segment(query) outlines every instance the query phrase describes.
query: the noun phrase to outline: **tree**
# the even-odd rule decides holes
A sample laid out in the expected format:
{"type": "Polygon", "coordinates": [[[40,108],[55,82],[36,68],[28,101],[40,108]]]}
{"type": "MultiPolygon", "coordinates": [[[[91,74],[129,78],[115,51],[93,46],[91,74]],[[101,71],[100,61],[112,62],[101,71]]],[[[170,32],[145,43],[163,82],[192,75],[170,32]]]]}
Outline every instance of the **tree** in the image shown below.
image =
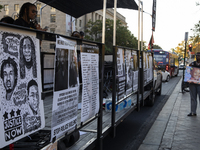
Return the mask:
{"type": "Polygon", "coordinates": [[[0,13],[2,8],[3,10],[3,7],[4,6],[0,5],[0,13]]]}
{"type": "MultiPolygon", "coordinates": [[[[116,25],[116,45],[133,48],[137,49],[138,41],[134,35],[133,36],[126,26],[125,28],[119,20],[117,20],[116,25]]],[[[91,20],[87,23],[86,28],[87,28],[85,32],[86,34],[85,39],[94,41],[98,42],[102,42],[102,20],[97,20],[96,22],[92,22],[91,20]]],[[[113,49],[113,20],[107,19],[106,18],[105,33],[105,47],[106,53],[111,53],[113,49]]]]}
{"type": "Polygon", "coordinates": [[[158,45],[154,44],[153,47],[153,49],[163,49],[158,45]]]}

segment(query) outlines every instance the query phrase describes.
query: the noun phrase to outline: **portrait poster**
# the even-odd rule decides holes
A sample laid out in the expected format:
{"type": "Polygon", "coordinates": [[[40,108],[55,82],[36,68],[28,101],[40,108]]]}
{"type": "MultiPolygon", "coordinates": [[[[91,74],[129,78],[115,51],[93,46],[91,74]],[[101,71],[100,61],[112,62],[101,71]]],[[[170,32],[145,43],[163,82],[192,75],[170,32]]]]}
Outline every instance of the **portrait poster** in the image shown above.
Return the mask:
{"type": "Polygon", "coordinates": [[[52,113],[51,134],[51,141],[53,142],[60,137],[64,135],[68,132],[70,132],[74,130],[77,123],[78,100],[78,92],[79,82],[78,71],[77,60],[76,41],[73,40],[69,40],[62,37],[57,37],[56,39],[55,60],[54,67],[55,65],[54,80],[54,91],[53,96],[52,113]]]}
{"type": "Polygon", "coordinates": [[[132,87],[133,81],[133,58],[131,54],[131,50],[126,50],[126,95],[130,94],[132,91],[132,89],[133,85],[132,87]]]}
{"type": "Polygon", "coordinates": [[[82,77],[82,81],[83,85],[82,86],[82,94],[81,113],[81,122],[85,122],[86,121],[97,114],[99,111],[99,48],[96,44],[94,45],[86,43],[83,43],[81,46],[81,65],[82,77]]]}
{"type": "Polygon", "coordinates": [[[41,129],[44,128],[45,124],[44,113],[43,100],[41,100],[41,94],[42,90],[41,85],[41,76],[40,59],[40,55],[39,40],[35,37],[29,34],[28,30],[26,34],[20,34],[18,29],[18,32],[10,32],[6,31],[0,31],[0,66],[1,70],[0,87],[0,132],[1,130],[0,139],[0,148],[4,147],[41,129]]]}
{"type": "Polygon", "coordinates": [[[117,76],[118,82],[117,86],[118,84],[117,93],[117,100],[121,100],[119,99],[124,98],[125,90],[126,81],[125,70],[125,61],[124,50],[120,48],[118,48],[117,55],[117,76]]]}
{"type": "Polygon", "coordinates": [[[185,83],[186,82],[197,84],[200,84],[200,68],[187,66],[186,67],[184,79],[185,83]]]}

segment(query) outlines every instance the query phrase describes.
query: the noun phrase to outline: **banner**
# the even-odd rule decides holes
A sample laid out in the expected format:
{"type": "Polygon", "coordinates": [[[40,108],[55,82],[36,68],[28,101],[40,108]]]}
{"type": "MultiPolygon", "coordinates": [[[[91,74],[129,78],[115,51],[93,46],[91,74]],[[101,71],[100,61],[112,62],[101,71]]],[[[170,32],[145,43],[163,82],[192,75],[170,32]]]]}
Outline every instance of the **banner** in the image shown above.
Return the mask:
{"type": "Polygon", "coordinates": [[[53,97],[52,114],[51,136],[51,141],[54,141],[63,135],[64,135],[68,132],[74,130],[77,123],[78,100],[78,89],[79,85],[78,70],[76,45],[76,41],[70,40],[60,37],[59,36],[56,40],[55,62],[54,67],[55,65],[54,80],[54,93],[53,97]]]}
{"type": "Polygon", "coordinates": [[[1,130],[0,139],[0,148],[10,144],[37,131],[45,127],[44,111],[43,102],[41,99],[41,78],[40,59],[40,55],[39,40],[32,36],[20,34],[18,29],[18,33],[2,31],[0,33],[0,66],[1,70],[0,87],[0,132],[1,130]]]}
{"type": "Polygon", "coordinates": [[[152,31],[155,31],[156,17],[156,0],[153,0],[152,14],[152,31]]]}
{"type": "Polygon", "coordinates": [[[187,82],[191,83],[200,84],[200,68],[193,67],[187,66],[186,67],[184,81],[187,82]]]}
{"type": "Polygon", "coordinates": [[[97,45],[92,45],[84,43],[81,46],[81,60],[82,80],[83,85],[82,90],[82,94],[81,113],[81,122],[85,122],[86,121],[97,114],[99,111],[99,47],[95,46],[97,45]]]}

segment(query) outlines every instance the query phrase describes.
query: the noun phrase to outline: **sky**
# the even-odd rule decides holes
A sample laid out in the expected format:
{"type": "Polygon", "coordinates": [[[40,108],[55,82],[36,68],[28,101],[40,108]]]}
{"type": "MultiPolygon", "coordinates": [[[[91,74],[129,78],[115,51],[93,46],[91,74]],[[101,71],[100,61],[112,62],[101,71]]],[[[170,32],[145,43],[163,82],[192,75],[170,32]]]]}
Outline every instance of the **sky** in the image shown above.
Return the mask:
{"type": "MultiPolygon", "coordinates": [[[[185,40],[185,32],[189,32],[188,33],[189,36],[193,36],[194,32],[190,29],[193,29],[195,24],[200,20],[200,6],[196,6],[196,2],[200,2],[200,0],[157,0],[156,9],[156,21],[155,30],[153,33],[154,40],[154,44],[158,45],[164,50],[168,51],[172,48],[176,49],[175,48],[179,45],[178,44],[185,40]]],[[[143,0],[143,11],[147,12],[148,13],[143,13],[143,41],[146,41],[147,46],[149,42],[152,34],[152,19],[150,14],[152,14],[152,10],[153,0],[143,0]]],[[[125,17],[126,17],[126,21],[128,24],[128,28],[134,36],[138,38],[138,11],[135,10],[123,9],[118,8],[117,11],[125,17]]],[[[138,0],[134,1],[138,4],[138,0]]]]}

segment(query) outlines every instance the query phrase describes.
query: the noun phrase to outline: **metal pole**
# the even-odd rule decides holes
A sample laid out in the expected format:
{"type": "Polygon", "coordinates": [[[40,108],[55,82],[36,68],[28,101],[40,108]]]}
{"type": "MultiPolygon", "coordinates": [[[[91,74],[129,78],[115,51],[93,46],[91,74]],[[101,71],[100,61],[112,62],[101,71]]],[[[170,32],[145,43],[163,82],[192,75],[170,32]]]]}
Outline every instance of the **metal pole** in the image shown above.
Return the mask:
{"type": "Polygon", "coordinates": [[[47,6],[46,4],[40,8],[40,25],[42,28],[42,9],[47,6]]]}
{"type": "Polygon", "coordinates": [[[102,43],[105,44],[105,25],[106,11],[106,2],[108,1],[104,0],[103,7],[103,16],[102,29],[102,43]]]}
{"type": "Polygon", "coordinates": [[[139,4],[138,9],[138,50],[140,50],[140,0],[138,0],[139,4]]]}
{"type": "Polygon", "coordinates": [[[114,19],[113,32],[113,46],[117,45],[116,44],[116,11],[117,7],[116,9],[117,5],[117,0],[115,0],[114,3],[114,19]]]}

